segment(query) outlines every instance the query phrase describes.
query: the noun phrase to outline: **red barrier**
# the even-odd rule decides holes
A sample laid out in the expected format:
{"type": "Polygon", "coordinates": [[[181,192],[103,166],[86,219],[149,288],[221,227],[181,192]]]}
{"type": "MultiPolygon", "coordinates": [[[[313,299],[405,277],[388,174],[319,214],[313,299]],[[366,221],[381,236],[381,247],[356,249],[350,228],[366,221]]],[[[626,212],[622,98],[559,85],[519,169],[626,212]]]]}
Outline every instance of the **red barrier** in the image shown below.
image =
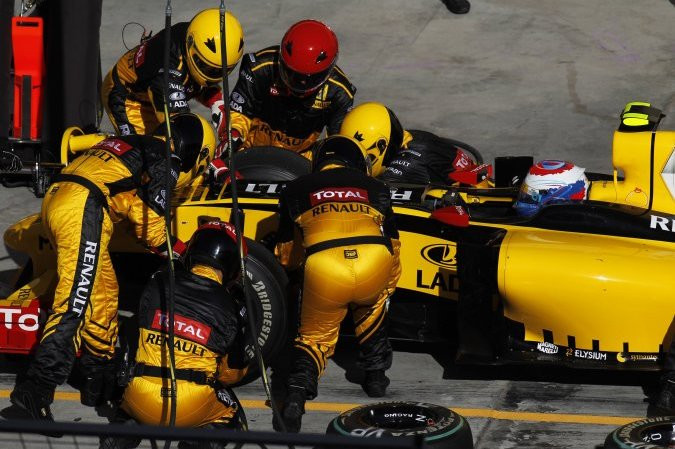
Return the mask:
{"type": "Polygon", "coordinates": [[[42,119],[42,89],[44,66],[43,31],[43,19],[39,17],[12,17],[12,43],[15,73],[14,78],[14,104],[13,137],[18,138],[35,140],[39,138],[42,119]]]}

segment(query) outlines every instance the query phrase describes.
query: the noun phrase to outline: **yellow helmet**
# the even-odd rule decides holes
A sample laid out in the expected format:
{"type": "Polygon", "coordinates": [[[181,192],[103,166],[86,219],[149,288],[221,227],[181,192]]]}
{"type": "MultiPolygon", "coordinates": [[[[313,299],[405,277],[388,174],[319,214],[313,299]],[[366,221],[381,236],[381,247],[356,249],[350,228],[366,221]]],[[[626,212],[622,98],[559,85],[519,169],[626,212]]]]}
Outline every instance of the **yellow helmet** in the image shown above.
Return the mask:
{"type": "MultiPolygon", "coordinates": [[[[216,144],[216,137],[211,124],[197,113],[181,113],[171,116],[170,121],[174,155],[180,159],[180,173],[175,188],[177,190],[189,185],[192,181],[205,172],[209,164],[214,157],[216,144]]],[[[166,136],[166,121],[155,130],[153,134],[157,136],[166,136]]]]}
{"type": "Polygon", "coordinates": [[[320,171],[324,169],[339,167],[345,167],[355,169],[371,176],[372,171],[370,161],[364,149],[357,141],[350,137],[341,135],[334,135],[317,142],[314,147],[312,160],[313,166],[313,171],[320,171]]]}
{"type": "Polygon", "coordinates": [[[403,139],[403,129],[395,114],[381,103],[375,102],[367,102],[357,106],[347,113],[342,123],[339,134],[350,137],[358,141],[366,151],[371,163],[373,176],[379,176],[384,170],[389,161],[394,157],[397,149],[401,147],[403,139]]]}
{"type": "MultiPolygon", "coordinates": [[[[203,86],[220,82],[222,78],[222,66],[220,28],[220,11],[216,7],[199,12],[191,21],[187,29],[186,44],[187,63],[190,74],[195,81],[203,86]]],[[[244,37],[242,28],[237,18],[227,10],[225,16],[225,24],[227,51],[227,74],[232,71],[243,55],[244,37]]]]}

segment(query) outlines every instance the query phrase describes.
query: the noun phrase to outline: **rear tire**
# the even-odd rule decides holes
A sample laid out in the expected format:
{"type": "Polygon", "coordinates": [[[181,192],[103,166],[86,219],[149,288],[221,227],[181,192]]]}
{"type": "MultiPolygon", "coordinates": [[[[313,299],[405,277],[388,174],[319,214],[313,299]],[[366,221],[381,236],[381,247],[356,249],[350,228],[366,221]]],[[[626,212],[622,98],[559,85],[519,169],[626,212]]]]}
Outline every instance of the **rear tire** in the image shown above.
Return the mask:
{"type": "Polygon", "coordinates": [[[409,130],[410,132],[420,136],[425,136],[425,138],[437,140],[448,146],[453,146],[458,148],[462,150],[470,156],[477,165],[483,164],[484,160],[482,155],[476,148],[464,142],[457,140],[445,137],[441,137],[427,131],[417,130],[409,130]]]}

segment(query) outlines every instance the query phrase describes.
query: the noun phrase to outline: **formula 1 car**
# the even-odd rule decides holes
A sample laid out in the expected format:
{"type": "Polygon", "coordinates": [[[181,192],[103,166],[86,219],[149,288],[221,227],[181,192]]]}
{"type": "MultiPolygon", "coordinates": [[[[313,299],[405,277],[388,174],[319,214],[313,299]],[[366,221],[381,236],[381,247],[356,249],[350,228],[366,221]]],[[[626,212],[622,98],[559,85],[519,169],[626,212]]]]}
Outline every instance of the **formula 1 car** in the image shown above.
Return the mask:
{"type": "MultiPolygon", "coordinates": [[[[613,141],[613,175],[587,174],[592,183],[589,201],[545,206],[533,217],[519,217],[511,207],[519,186],[479,188],[472,186],[391,185],[391,193],[400,234],[403,273],[390,303],[389,330],[391,338],[427,342],[457,341],[467,359],[495,363],[523,362],[560,364],[576,367],[659,370],[666,349],[675,333],[675,300],[673,295],[675,264],[675,131],[656,131],[662,115],[654,108],[639,104],[642,108],[627,108],[613,141]],[[631,120],[630,114],[642,116],[631,120]]],[[[249,278],[260,308],[254,312],[259,319],[258,339],[266,356],[271,357],[283,339],[286,316],[284,289],[288,280],[270,253],[278,221],[277,210],[278,195],[286,182],[309,171],[309,161],[293,153],[267,147],[237,153],[237,168],[244,177],[236,183],[240,207],[245,211],[244,234],[250,239],[249,278]]],[[[48,306],[55,279],[53,253],[40,228],[39,217],[31,216],[6,230],[5,243],[11,249],[29,254],[31,259],[19,276],[12,294],[0,303],[0,352],[28,353],[38,338],[41,320],[39,311],[48,306]]],[[[200,223],[214,219],[229,220],[232,208],[231,186],[194,185],[174,200],[173,232],[186,242],[200,223]]],[[[133,283],[141,286],[158,263],[122,229],[117,229],[110,246],[121,287],[120,302],[133,309],[133,283]]],[[[495,163],[496,176],[506,179],[522,178],[523,173],[510,173],[509,165],[495,163]]],[[[64,141],[82,137],[71,133],[64,141]]],[[[302,245],[295,245],[299,259],[302,245]]],[[[66,143],[63,161],[69,157],[66,143]]]]}

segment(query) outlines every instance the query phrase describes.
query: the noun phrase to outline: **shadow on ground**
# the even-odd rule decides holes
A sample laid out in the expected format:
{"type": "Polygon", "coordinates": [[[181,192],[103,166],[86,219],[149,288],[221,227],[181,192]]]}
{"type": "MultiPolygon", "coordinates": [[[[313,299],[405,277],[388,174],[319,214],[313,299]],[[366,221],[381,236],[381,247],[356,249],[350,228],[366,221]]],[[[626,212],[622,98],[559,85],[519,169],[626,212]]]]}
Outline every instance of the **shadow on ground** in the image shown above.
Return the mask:
{"type": "MultiPolygon", "coordinates": [[[[576,369],[555,365],[542,365],[524,364],[476,366],[454,364],[454,358],[455,348],[442,345],[425,345],[418,343],[396,341],[392,343],[395,352],[428,353],[444,368],[443,379],[496,380],[531,381],[536,382],[552,382],[568,384],[616,385],[641,386],[648,397],[658,386],[660,372],[614,371],[591,369],[576,369]]],[[[342,338],[338,344],[333,359],[336,364],[345,370],[345,379],[352,383],[360,384],[364,376],[364,372],[355,365],[358,351],[355,339],[351,338],[342,338]]]]}

